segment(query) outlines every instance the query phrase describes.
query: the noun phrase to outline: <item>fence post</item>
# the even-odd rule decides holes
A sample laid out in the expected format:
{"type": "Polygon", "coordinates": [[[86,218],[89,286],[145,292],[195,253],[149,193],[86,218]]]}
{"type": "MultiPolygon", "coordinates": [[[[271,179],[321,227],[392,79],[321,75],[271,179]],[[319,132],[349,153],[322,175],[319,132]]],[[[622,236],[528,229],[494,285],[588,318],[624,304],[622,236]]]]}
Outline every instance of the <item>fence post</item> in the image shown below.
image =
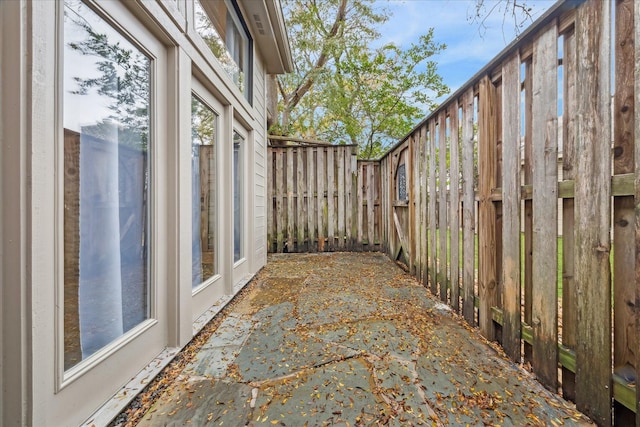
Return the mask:
{"type": "Polygon", "coordinates": [[[579,7],[576,24],[577,51],[591,53],[587,55],[579,55],[577,66],[577,79],[582,88],[577,94],[578,119],[576,155],[578,159],[575,184],[575,206],[576,224],[575,237],[578,307],[577,313],[578,325],[576,356],[576,407],[588,415],[601,425],[612,425],[611,406],[611,303],[610,250],[611,161],[610,56],[610,2],[590,0],[579,7]]]}

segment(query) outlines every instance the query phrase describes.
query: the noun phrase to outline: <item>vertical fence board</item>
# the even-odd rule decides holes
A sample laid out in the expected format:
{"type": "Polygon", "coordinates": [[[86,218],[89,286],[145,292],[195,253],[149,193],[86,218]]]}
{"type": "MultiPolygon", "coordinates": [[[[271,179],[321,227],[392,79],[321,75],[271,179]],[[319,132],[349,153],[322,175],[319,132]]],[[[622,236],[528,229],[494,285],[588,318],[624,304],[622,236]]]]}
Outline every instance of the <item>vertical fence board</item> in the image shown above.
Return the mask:
{"type": "Polygon", "coordinates": [[[317,249],[316,239],[317,233],[317,197],[316,187],[317,183],[316,168],[316,159],[315,157],[317,149],[313,148],[309,148],[307,151],[307,172],[308,212],[307,224],[308,234],[308,247],[310,252],[315,252],[317,249]]]}
{"type": "Polygon", "coordinates": [[[459,281],[460,275],[460,224],[459,215],[460,209],[459,148],[458,102],[454,102],[449,112],[450,144],[450,182],[449,186],[450,190],[450,259],[450,286],[451,306],[455,312],[459,312],[460,304],[460,285],[459,281]]]}
{"type": "Polygon", "coordinates": [[[337,205],[338,235],[337,233],[338,240],[337,245],[340,250],[344,250],[345,244],[345,147],[339,147],[338,150],[337,172],[338,176],[337,183],[337,190],[338,198],[337,205]]]}
{"type": "Polygon", "coordinates": [[[418,249],[419,255],[418,280],[424,285],[426,285],[426,261],[427,257],[426,252],[426,192],[425,179],[426,175],[425,158],[426,127],[422,125],[419,130],[418,146],[419,152],[417,165],[415,167],[419,170],[418,185],[419,198],[418,215],[418,249]]]}
{"type": "Polygon", "coordinates": [[[267,248],[268,252],[273,251],[273,243],[275,240],[276,234],[274,219],[274,185],[276,181],[274,178],[274,166],[273,149],[268,148],[267,153],[267,231],[267,248]]]}
{"type": "Polygon", "coordinates": [[[317,225],[318,229],[318,251],[322,252],[325,251],[325,245],[327,234],[327,201],[325,196],[326,180],[325,155],[325,148],[318,148],[317,155],[317,204],[318,221],[317,225]]]}
{"type": "Polygon", "coordinates": [[[326,163],[327,169],[327,209],[328,235],[327,233],[328,241],[327,245],[330,252],[335,248],[335,238],[336,234],[335,231],[336,219],[335,194],[336,190],[335,183],[335,149],[332,147],[327,147],[327,159],[326,163]]]}
{"type": "MultiPolygon", "coordinates": [[[[532,325],[532,289],[533,285],[532,276],[532,257],[533,249],[532,245],[533,225],[533,201],[529,199],[524,201],[524,258],[523,262],[524,266],[524,320],[528,325],[532,325]]],[[[525,78],[524,83],[525,99],[524,103],[525,115],[524,162],[523,167],[524,185],[533,185],[532,152],[532,63],[530,58],[526,63],[525,68],[525,78]]],[[[524,343],[524,357],[526,361],[530,361],[532,356],[532,345],[528,343],[524,343]]]]}
{"type": "Polygon", "coordinates": [[[557,28],[555,22],[545,28],[542,34],[534,41],[533,60],[533,91],[532,108],[533,130],[533,236],[532,244],[535,250],[532,267],[533,289],[532,314],[532,324],[534,339],[532,364],[534,371],[541,382],[551,390],[555,390],[557,386],[558,357],[557,346],[557,173],[557,28]]]}
{"type": "Polygon", "coordinates": [[[416,270],[416,262],[417,258],[416,253],[416,204],[418,201],[418,195],[415,187],[416,181],[416,174],[419,173],[418,168],[418,162],[416,162],[416,154],[417,150],[416,143],[416,135],[415,133],[409,137],[409,156],[407,160],[407,189],[409,192],[409,228],[408,232],[409,240],[409,274],[415,274],[416,270]]]}
{"type": "Polygon", "coordinates": [[[462,100],[462,121],[461,125],[462,135],[461,139],[462,147],[462,178],[463,186],[462,190],[463,242],[463,316],[469,324],[474,325],[475,250],[475,205],[474,182],[474,96],[473,89],[471,88],[464,93],[462,100]]]}
{"type": "Polygon", "coordinates": [[[430,271],[430,281],[431,285],[430,289],[433,295],[437,295],[438,285],[438,258],[437,235],[436,231],[438,227],[437,222],[436,202],[437,198],[436,176],[437,172],[436,167],[436,161],[437,157],[436,152],[436,119],[432,118],[429,122],[430,130],[429,153],[429,217],[430,239],[430,271]]]}
{"type": "MultiPolygon", "coordinates": [[[[616,196],[613,201],[613,234],[614,256],[613,260],[614,318],[614,367],[616,374],[631,368],[637,372],[638,368],[635,364],[635,352],[638,345],[635,330],[636,316],[634,308],[636,290],[635,271],[629,267],[635,263],[635,234],[632,230],[635,223],[634,196],[616,196]]],[[[613,111],[614,115],[614,139],[613,162],[614,174],[634,173],[634,62],[629,60],[634,55],[634,37],[633,0],[617,0],[615,10],[615,91],[613,111]]],[[[619,403],[615,409],[616,424],[623,423],[632,424],[635,420],[635,415],[619,403]]]]}
{"type": "Polygon", "coordinates": [[[576,350],[576,407],[603,425],[611,425],[611,294],[609,257],[610,253],[610,176],[611,142],[610,78],[609,73],[600,70],[610,70],[610,3],[591,0],[579,6],[576,24],[577,51],[592,53],[588,55],[579,55],[577,66],[577,79],[582,89],[577,93],[578,127],[576,154],[577,158],[575,187],[576,241],[576,280],[578,300],[578,344],[576,350]]]}
{"type": "Polygon", "coordinates": [[[375,188],[374,167],[373,163],[369,162],[367,165],[367,183],[366,187],[367,205],[367,232],[368,250],[374,250],[375,244],[375,229],[374,224],[375,220],[374,201],[375,188]]]}
{"type": "Polygon", "coordinates": [[[520,59],[517,52],[503,64],[502,74],[503,78],[502,101],[502,137],[503,179],[502,183],[503,219],[502,245],[504,254],[502,271],[503,279],[503,306],[504,318],[502,343],[506,353],[513,360],[519,363],[521,354],[521,293],[520,262],[520,124],[520,59]]]}
{"type": "Polygon", "coordinates": [[[438,213],[438,221],[437,229],[439,233],[439,247],[438,252],[439,264],[438,275],[440,299],[444,302],[447,302],[448,274],[448,261],[447,250],[448,246],[447,242],[448,238],[448,200],[447,177],[448,172],[447,163],[447,145],[446,118],[446,112],[443,111],[439,116],[438,129],[438,150],[439,164],[438,168],[439,174],[438,213]]]}
{"type": "Polygon", "coordinates": [[[352,147],[348,147],[345,152],[344,157],[344,171],[345,211],[344,234],[345,232],[345,248],[348,250],[352,250],[353,246],[352,221],[353,220],[352,207],[353,204],[352,195],[353,172],[352,167],[352,147]]]}
{"type": "Polygon", "coordinates": [[[495,206],[491,198],[491,192],[495,185],[496,154],[495,147],[496,102],[495,89],[489,77],[486,76],[480,80],[479,107],[478,105],[479,127],[479,227],[478,245],[479,271],[478,289],[480,302],[479,311],[479,326],[482,334],[489,340],[494,340],[496,335],[490,309],[498,304],[496,261],[496,215],[495,206]]]}
{"type": "MultiPolygon", "coordinates": [[[[635,193],[634,197],[635,207],[635,258],[633,266],[635,273],[635,300],[634,305],[636,308],[640,307],[640,201],[640,143],[639,139],[634,138],[634,149],[635,171],[634,187],[635,193]]],[[[634,103],[636,107],[634,111],[634,134],[640,136],[640,42],[634,43],[634,62],[635,66],[634,83],[634,103]]],[[[635,422],[636,426],[640,425],[640,386],[638,388],[637,373],[640,368],[640,342],[636,342],[634,364],[636,368],[636,415],[635,422]]],[[[634,40],[640,41],[640,2],[634,2],[634,40]]],[[[640,336],[640,316],[636,316],[635,331],[636,337],[640,336]]]]}
{"type": "Polygon", "coordinates": [[[362,162],[358,162],[358,175],[359,177],[357,191],[357,200],[358,212],[357,225],[358,229],[357,233],[359,250],[363,250],[363,240],[364,236],[363,225],[364,200],[363,198],[365,175],[365,164],[362,162]]]}
{"type": "Polygon", "coordinates": [[[307,252],[307,244],[305,240],[306,235],[305,230],[307,211],[305,199],[305,195],[307,186],[305,182],[304,157],[303,152],[305,151],[303,147],[298,147],[297,152],[296,176],[297,176],[296,182],[297,204],[296,236],[297,244],[296,252],[307,252]]]}
{"type": "Polygon", "coordinates": [[[286,245],[289,251],[294,251],[294,228],[295,224],[294,207],[294,150],[290,151],[286,152],[286,178],[287,216],[287,240],[286,245]]]}
{"type": "Polygon", "coordinates": [[[283,199],[285,194],[284,179],[284,149],[276,149],[274,153],[276,157],[276,171],[275,175],[276,185],[276,204],[277,214],[275,215],[276,219],[277,241],[277,252],[279,253],[283,252],[284,244],[285,225],[284,220],[283,199]]]}
{"type": "MultiPolygon", "coordinates": [[[[562,302],[562,344],[575,352],[577,323],[576,316],[576,298],[574,264],[574,198],[566,198],[562,200],[563,254],[563,260],[562,281],[563,285],[562,302]]],[[[576,64],[577,56],[575,42],[575,33],[572,29],[569,33],[564,33],[563,64],[563,126],[562,130],[563,152],[563,180],[574,180],[575,149],[575,122],[576,100],[576,64]]],[[[575,373],[563,366],[562,371],[562,383],[563,397],[570,400],[575,401],[575,373]]]]}

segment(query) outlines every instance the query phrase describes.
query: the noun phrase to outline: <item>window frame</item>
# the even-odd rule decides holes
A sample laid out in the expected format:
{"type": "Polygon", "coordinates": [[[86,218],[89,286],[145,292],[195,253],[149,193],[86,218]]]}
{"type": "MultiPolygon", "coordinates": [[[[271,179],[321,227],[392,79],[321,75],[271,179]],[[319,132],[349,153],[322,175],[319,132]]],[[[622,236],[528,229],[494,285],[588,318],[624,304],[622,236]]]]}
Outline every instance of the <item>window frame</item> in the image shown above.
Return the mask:
{"type": "Polygon", "coordinates": [[[164,327],[167,322],[167,311],[165,306],[166,280],[158,269],[163,263],[159,242],[166,236],[166,230],[160,228],[167,220],[160,206],[166,203],[166,194],[162,194],[160,174],[167,171],[163,165],[161,150],[166,150],[166,139],[161,128],[167,113],[162,104],[164,86],[167,82],[166,68],[168,60],[164,46],[133,14],[120,4],[100,4],[93,0],[81,0],[84,5],[96,14],[117,33],[150,59],[149,119],[148,186],[147,230],[149,241],[147,267],[148,295],[148,317],[97,351],[68,369],[64,368],[64,202],[64,179],[63,172],[64,147],[63,126],[64,108],[64,44],[64,2],[56,2],[56,56],[57,65],[55,71],[55,154],[56,172],[55,183],[54,238],[56,247],[55,260],[56,271],[55,278],[54,342],[55,392],[59,393],[92,371],[102,368],[103,362],[122,350],[143,335],[149,336],[150,330],[164,327]],[[125,25],[133,22],[137,25],[125,25]]]}
{"type": "MultiPolygon", "coordinates": [[[[226,86],[231,89],[234,94],[239,94],[238,98],[248,103],[249,107],[253,107],[254,103],[254,98],[253,93],[255,76],[254,73],[254,41],[241,9],[236,0],[217,0],[223,1],[229,14],[231,14],[234,25],[242,34],[246,42],[246,65],[245,76],[246,80],[244,93],[236,84],[231,76],[227,73],[219,59],[216,57],[195,28],[196,18],[196,10],[194,4],[191,4],[191,9],[188,20],[190,21],[188,35],[200,53],[214,69],[220,78],[226,82],[226,86]]],[[[209,13],[206,8],[200,1],[200,5],[203,9],[205,13],[209,13]]],[[[226,45],[226,40],[224,40],[227,51],[230,55],[230,52],[226,45]]],[[[193,0],[195,4],[201,0],[193,0]]]]}
{"type": "MultiPolygon", "coordinates": [[[[220,174],[221,169],[220,164],[223,151],[221,148],[223,141],[224,132],[223,128],[225,124],[223,105],[207,90],[203,84],[194,77],[192,78],[191,97],[195,96],[199,100],[215,114],[217,124],[216,140],[214,143],[214,164],[216,169],[215,192],[216,208],[220,213],[220,205],[223,200],[221,190],[223,178],[220,174]]],[[[192,287],[192,295],[196,296],[222,279],[223,275],[222,273],[223,269],[221,258],[221,232],[224,226],[221,222],[221,215],[217,214],[215,221],[214,250],[217,254],[215,261],[215,273],[196,287],[192,287]]],[[[193,262],[193,253],[190,261],[193,262]]],[[[191,172],[190,177],[194,178],[191,172]]]]}

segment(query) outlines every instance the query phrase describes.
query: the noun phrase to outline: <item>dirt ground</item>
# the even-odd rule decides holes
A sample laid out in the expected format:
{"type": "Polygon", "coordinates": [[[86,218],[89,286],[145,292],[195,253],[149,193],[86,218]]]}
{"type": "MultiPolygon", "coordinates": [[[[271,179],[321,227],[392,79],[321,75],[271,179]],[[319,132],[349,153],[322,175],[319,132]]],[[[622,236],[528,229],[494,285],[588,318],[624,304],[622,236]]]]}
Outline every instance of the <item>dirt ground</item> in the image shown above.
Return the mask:
{"type": "Polygon", "coordinates": [[[114,425],[165,426],[196,425],[364,426],[377,425],[409,426],[414,425],[590,425],[589,421],[567,403],[538,384],[529,373],[508,360],[497,346],[491,345],[383,254],[375,253],[271,254],[266,266],[234,301],[185,350],[116,421],[114,425]]]}

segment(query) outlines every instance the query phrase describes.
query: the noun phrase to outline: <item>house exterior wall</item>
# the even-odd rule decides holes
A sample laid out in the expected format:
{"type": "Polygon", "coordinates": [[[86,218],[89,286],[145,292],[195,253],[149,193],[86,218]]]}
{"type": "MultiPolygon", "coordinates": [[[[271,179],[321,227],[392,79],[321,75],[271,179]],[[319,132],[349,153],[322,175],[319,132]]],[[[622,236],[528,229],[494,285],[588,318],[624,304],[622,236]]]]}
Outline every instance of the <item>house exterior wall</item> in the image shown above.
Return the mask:
{"type": "Polygon", "coordinates": [[[47,426],[90,424],[100,425],[109,421],[99,409],[153,361],[165,364],[215,313],[211,308],[233,294],[266,263],[266,76],[291,70],[291,61],[278,0],[259,2],[238,0],[237,6],[252,40],[252,96],[248,100],[194,30],[194,0],[143,0],[136,2],[85,0],[87,5],[121,34],[134,41],[152,60],[151,131],[154,147],[151,157],[150,240],[150,314],[146,320],[71,368],[64,368],[63,228],[64,208],[62,101],[63,2],[18,0],[0,3],[0,168],[1,304],[0,424],[6,426],[30,425],[47,426]],[[216,241],[217,273],[198,288],[192,287],[192,191],[191,102],[192,92],[208,102],[219,118],[216,152],[216,241]],[[233,262],[234,228],[232,167],[234,131],[243,136],[243,257],[233,262]],[[256,31],[256,15],[269,32],[256,31]]]}

